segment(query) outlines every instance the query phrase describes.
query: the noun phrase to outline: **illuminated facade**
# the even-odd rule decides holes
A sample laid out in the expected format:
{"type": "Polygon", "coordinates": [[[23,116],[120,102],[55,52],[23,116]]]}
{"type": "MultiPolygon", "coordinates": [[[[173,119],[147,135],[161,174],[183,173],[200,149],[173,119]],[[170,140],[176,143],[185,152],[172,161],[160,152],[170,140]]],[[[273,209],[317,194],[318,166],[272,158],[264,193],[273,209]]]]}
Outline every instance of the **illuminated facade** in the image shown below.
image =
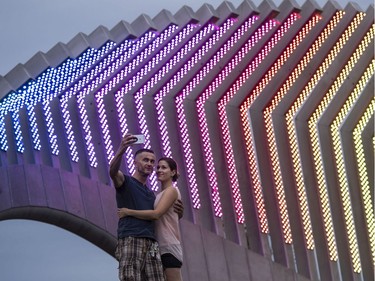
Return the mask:
{"type": "MultiPolygon", "coordinates": [[[[307,0],[302,7],[295,7],[293,2],[285,0],[278,8],[267,0],[257,7],[251,1],[244,1],[238,8],[226,1],[216,9],[206,4],[195,12],[185,6],[174,15],[164,10],[152,19],[143,14],[132,23],[121,22],[111,30],[100,27],[88,36],[79,34],[67,44],[58,44],[46,54],[39,53],[23,66],[19,65],[0,80],[0,170],[2,181],[0,197],[0,219],[15,218],[32,218],[54,223],[86,238],[111,253],[117,221],[111,217],[114,199],[107,168],[123,135],[130,133],[145,135],[145,147],[153,149],[157,155],[173,157],[179,165],[181,177],[178,183],[185,205],[185,213],[182,227],[185,245],[192,243],[197,232],[213,234],[221,241],[228,241],[290,271],[300,280],[372,280],[375,258],[374,178],[374,66],[374,6],[363,12],[350,3],[344,9],[331,1],[321,8],[307,0]],[[88,221],[87,227],[98,235],[84,234],[68,216],[66,227],[53,212],[48,219],[41,214],[45,209],[62,211],[88,221]],[[46,181],[56,179],[52,174],[59,176],[64,203],[56,199],[59,191],[46,181]],[[95,183],[95,199],[85,199],[91,183],[95,183]],[[34,179],[33,171],[42,174],[30,184],[26,182],[27,175],[34,179]],[[45,191],[38,193],[33,185],[44,186],[45,191]],[[95,200],[100,201],[101,210],[95,210],[95,200]],[[107,242],[101,241],[100,234],[108,237],[107,242]],[[24,198],[16,197],[23,192],[29,194],[24,198]],[[77,188],[80,198],[77,202],[77,188]]],[[[230,280],[224,275],[215,279],[209,256],[215,247],[205,249],[205,274],[193,270],[197,247],[205,244],[203,237],[193,248],[185,247],[186,265],[183,269],[186,280],[230,280]]],[[[131,147],[126,152],[123,167],[127,172],[133,173],[133,157],[136,147],[131,147]]],[[[263,280],[252,265],[248,255],[248,280],[263,280]]],[[[226,274],[234,280],[244,280],[233,273],[228,254],[226,274]]],[[[149,183],[152,190],[159,191],[156,177],[152,175],[149,183]]],[[[270,276],[278,276],[278,271],[271,266],[270,276]]]]}

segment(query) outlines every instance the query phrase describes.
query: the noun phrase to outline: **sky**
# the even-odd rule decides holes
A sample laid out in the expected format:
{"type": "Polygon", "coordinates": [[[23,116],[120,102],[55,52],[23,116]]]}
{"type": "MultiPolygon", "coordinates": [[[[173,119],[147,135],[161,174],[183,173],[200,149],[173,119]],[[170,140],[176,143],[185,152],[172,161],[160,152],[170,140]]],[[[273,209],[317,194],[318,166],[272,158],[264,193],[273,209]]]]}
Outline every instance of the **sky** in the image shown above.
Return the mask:
{"type": "MultiPolygon", "coordinates": [[[[167,8],[173,15],[182,7],[186,5],[196,11],[205,3],[211,4],[216,9],[223,1],[217,0],[100,0],[0,0],[0,76],[4,76],[18,64],[24,64],[39,51],[47,52],[59,42],[67,43],[80,32],[88,35],[101,25],[111,29],[122,20],[131,23],[141,14],[145,14],[153,18],[162,10],[167,8]]],[[[42,281],[46,280],[63,281],[112,281],[117,280],[117,263],[114,258],[85,240],[65,230],[49,224],[27,220],[9,220],[0,222],[0,281],[42,281]]],[[[357,0],[358,7],[365,11],[375,1],[371,0],[357,0]]],[[[343,9],[347,4],[348,0],[339,0],[340,5],[343,9]]],[[[237,7],[244,1],[232,0],[232,4],[237,7]]],[[[324,6],[326,0],[316,0],[320,7],[324,6]]],[[[261,0],[254,0],[255,7],[260,4],[261,0]]],[[[305,0],[295,0],[300,5],[304,4],[305,0]]],[[[278,6],[282,1],[274,0],[273,3],[278,6]]]]}

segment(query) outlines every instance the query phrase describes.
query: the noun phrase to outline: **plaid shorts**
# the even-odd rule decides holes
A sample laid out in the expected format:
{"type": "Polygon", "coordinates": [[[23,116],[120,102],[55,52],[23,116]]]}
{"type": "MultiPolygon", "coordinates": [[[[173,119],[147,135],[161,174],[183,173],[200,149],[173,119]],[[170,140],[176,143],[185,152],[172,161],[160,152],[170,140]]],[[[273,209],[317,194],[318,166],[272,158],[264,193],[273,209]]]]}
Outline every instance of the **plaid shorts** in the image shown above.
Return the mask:
{"type": "Polygon", "coordinates": [[[163,270],[158,244],[156,241],[146,238],[130,237],[118,239],[115,255],[119,263],[119,279],[122,281],[165,281],[163,270]]]}

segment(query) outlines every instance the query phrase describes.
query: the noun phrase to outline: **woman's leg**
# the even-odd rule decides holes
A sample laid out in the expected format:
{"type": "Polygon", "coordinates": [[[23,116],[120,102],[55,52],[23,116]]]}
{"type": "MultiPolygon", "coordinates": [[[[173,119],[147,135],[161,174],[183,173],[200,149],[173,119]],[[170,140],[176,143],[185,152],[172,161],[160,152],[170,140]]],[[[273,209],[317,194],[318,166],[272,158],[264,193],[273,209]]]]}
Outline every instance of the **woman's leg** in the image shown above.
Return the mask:
{"type": "Polygon", "coordinates": [[[181,269],[179,268],[166,268],[164,272],[165,272],[166,277],[166,281],[182,281],[181,269]]]}

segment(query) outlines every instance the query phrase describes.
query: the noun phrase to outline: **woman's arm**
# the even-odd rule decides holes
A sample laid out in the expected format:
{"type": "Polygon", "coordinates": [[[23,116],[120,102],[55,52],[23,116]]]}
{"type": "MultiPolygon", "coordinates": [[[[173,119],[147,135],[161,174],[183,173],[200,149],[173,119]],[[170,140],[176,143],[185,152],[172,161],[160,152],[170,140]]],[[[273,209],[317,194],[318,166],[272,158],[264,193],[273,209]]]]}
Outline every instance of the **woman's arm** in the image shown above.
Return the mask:
{"type": "Polygon", "coordinates": [[[125,208],[122,208],[118,209],[118,214],[120,218],[127,216],[131,216],[135,217],[139,219],[150,220],[155,220],[159,219],[162,215],[166,213],[168,209],[172,206],[175,201],[177,200],[178,196],[177,190],[173,187],[168,187],[164,192],[159,202],[154,210],[137,210],[125,208]]]}

